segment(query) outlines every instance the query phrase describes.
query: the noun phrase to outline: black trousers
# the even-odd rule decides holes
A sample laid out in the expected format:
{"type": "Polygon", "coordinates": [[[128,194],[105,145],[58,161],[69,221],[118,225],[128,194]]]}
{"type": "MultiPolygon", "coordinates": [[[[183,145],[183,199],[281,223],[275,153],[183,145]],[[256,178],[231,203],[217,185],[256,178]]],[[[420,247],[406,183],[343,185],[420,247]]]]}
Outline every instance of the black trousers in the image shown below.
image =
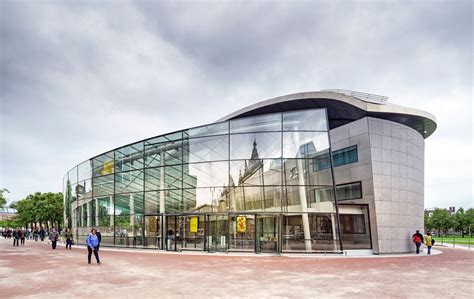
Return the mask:
{"type": "Polygon", "coordinates": [[[92,253],[93,252],[96,259],[97,263],[100,263],[100,261],[97,248],[98,247],[92,248],[89,246],[88,247],[88,261],[89,265],[91,263],[91,259],[92,253]]]}
{"type": "Polygon", "coordinates": [[[19,246],[19,239],[13,238],[13,245],[14,247],[16,243],[16,246],[19,246]]]}
{"type": "Polygon", "coordinates": [[[420,241],[420,243],[416,242],[415,241],[416,249],[416,254],[419,254],[421,243],[420,241]]]}
{"type": "Polygon", "coordinates": [[[25,238],[21,238],[21,245],[24,245],[25,243],[25,238]]]}
{"type": "Polygon", "coordinates": [[[52,242],[52,249],[56,249],[57,241],[55,240],[50,242],[52,242]]]}

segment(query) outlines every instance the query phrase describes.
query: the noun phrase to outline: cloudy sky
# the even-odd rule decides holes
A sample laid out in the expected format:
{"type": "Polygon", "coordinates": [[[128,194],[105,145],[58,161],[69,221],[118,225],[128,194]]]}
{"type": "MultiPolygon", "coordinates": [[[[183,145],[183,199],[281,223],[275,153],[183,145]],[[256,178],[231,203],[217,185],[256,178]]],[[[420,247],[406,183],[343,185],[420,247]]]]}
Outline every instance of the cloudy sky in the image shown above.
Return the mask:
{"type": "Polygon", "coordinates": [[[255,102],[285,94],[329,88],[341,88],[389,96],[391,103],[427,110],[438,118],[438,130],[426,141],[425,186],[425,207],[473,206],[473,88],[473,7],[471,1],[278,1],[227,1],[157,2],[101,1],[99,5],[90,1],[18,1],[0,0],[0,120],[0,185],[10,190],[9,201],[19,200],[36,191],[61,191],[63,175],[73,166],[91,157],[121,145],[167,132],[212,122],[229,113],[255,102]]]}

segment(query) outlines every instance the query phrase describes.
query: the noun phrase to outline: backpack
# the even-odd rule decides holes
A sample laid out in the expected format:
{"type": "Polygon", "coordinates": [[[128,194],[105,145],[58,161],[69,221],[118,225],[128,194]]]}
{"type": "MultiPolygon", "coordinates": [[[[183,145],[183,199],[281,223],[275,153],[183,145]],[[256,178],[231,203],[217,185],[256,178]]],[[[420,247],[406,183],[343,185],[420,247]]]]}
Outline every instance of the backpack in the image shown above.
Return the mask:
{"type": "Polygon", "coordinates": [[[431,240],[432,243],[432,247],[435,243],[435,241],[432,237],[432,242],[431,240]]]}
{"type": "Polygon", "coordinates": [[[422,242],[421,238],[417,235],[413,237],[413,241],[416,243],[421,243],[422,242]]]}

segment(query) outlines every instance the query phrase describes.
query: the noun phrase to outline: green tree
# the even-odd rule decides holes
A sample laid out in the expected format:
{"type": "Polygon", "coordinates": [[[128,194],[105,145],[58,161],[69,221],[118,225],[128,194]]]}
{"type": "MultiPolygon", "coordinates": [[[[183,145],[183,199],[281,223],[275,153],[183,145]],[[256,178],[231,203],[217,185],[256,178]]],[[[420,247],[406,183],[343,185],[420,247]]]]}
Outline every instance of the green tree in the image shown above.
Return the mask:
{"type": "Polygon", "coordinates": [[[469,218],[468,213],[467,215],[462,207],[457,210],[457,211],[454,215],[454,227],[456,231],[460,231],[463,237],[467,232],[469,228],[469,218]]]}
{"type": "Polygon", "coordinates": [[[469,232],[470,236],[471,237],[472,237],[472,233],[474,228],[474,208],[470,208],[465,212],[467,221],[466,219],[467,231],[469,232]]]}
{"type": "Polygon", "coordinates": [[[43,193],[37,192],[29,195],[25,198],[15,203],[17,211],[17,216],[16,220],[20,223],[25,226],[29,223],[34,223],[38,222],[42,223],[46,223],[47,229],[49,229],[49,223],[56,224],[55,226],[59,228],[63,220],[63,200],[62,193],[43,193]]]}
{"type": "Polygon", "coordinates": [[[441,231],[443,231],[446,236],[448,230],[453,227],[453,220],[449,212],[445,209],[441,209],[437,208],[433,213],[432,217],[431,218],[432,223],[432,227],[437,230],[439,236],[441,231]]]}
{"type": "Polygon", "coordinates": [[[10,193],[8,189],[4,188],[0,188],[0,209],[4,208],[6,205],[7,204],[7,200],[4,194],[6,193],[10,193]]]}
{"type": "Polygon", "coordinates": [[[433,229],[433,225],[432,220],[428,213],[425,213],[424,216],[424,223],[425,231],[431,231],[433,229]]]}

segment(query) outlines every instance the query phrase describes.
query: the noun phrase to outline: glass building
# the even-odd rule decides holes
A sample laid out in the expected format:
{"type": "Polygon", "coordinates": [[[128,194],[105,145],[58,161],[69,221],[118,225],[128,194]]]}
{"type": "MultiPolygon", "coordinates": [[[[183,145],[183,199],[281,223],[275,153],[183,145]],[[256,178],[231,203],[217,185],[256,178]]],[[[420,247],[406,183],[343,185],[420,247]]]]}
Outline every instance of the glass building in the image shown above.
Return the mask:
{"type": "MultiPolygon", "coordinates": [[[[331,141],[333,129],[352,125],[354,119],[336,119],[333,114],[335,107],[327,104],[328,99],[337,104],[337,97],[360,99],[340,92],[325,91],[313,93],[328,94],[326,101],[306,97],[285,99],[255,108],[250,106],[214,123],[154,137],[115,149],[90,159],[71,169],[64,178],[65,226],[73,228],[77,244],[83,244],[91,228],[99,228],[102,235],[102,245],[144,248],[172,251],[192,250],[211,252],[221,251],[228,252],[340,252],[344,250],[363,249],[381,253],[376,222],[375,200],[364,194],[364,179],[341,182],[338,178],[338,170],[360,163],[361,149],[357,143],[335,149],[331,141]],[[298,101],[306,102],[307,106],[300,105],[298,101]]],[[[374,186],[374,173],[370,178],[374,186]]]]}

